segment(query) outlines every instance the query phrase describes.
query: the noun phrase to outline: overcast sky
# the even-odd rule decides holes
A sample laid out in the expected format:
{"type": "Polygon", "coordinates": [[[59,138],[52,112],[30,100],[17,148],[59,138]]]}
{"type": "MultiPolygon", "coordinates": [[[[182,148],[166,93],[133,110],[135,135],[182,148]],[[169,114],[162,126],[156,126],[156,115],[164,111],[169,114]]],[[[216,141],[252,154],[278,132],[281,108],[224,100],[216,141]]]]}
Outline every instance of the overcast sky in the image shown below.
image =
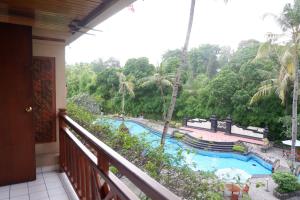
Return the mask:
{"type": "MultiPolygon", "coordinates": [[[[96,28],[104,32],[94,32],[95,36],[84,35],[66,47],[66,60],[67,64],[72,64],[78,62],[89,62],[101,58],[105,60],[110,57],[114,57],[120,60],[122,65],[125,63],[128,58],[139,57],[148,57],[151,63],[157,65],[161,59],[161,55],[169,49],[182,48],[185,37],[190,5],[190,0],[137,0],[133,5],[134,13],[128,7],[121,11],[97,26],[96,28]]],[[[256,39],[260,41],[264,41],[266,32],[280,33],[280,30],[272,18],[262,19],[262,16],[266,13],[270,13],[279,14],[285,4],[292,0],[231,0],[226,4],[221,0],[196,0],[195,14],[190,43],[190,48],[198,46],[205,43],[216,44],[224,46],[230,46],[235,49],[241,40],[252,39],[256,39]]]]}

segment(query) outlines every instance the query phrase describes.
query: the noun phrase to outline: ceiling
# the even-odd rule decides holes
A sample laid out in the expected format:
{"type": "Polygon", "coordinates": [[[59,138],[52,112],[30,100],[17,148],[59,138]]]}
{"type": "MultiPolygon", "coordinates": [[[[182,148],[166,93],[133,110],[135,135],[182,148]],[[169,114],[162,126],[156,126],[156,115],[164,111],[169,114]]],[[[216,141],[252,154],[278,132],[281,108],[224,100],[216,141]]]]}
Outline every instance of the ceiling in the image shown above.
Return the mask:
{"type": "Polygon", "coordinates": [[[98,16],[108,8],[119,0],[0,0],[0,22],[10,23],[31,26],[34,28],[37,28],[74,34],[77,32],[85,32],[92,27],[88,27],[89,22],[98,16]]]}

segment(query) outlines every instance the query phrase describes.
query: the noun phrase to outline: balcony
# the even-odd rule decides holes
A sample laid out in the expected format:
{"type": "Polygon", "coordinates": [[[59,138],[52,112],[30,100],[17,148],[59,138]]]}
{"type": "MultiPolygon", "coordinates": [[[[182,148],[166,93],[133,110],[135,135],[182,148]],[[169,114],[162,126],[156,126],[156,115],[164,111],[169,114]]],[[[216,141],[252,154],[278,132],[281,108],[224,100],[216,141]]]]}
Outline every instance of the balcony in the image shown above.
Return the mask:
{"type": "Polygon", "coordinates": [[[3,12],[0,18],[0,61],[1,65],[0,82],[1,99],[0,108],[0,200],[15,199],[57,199],[74,199],[70,194],[72,190],[79,199],[91,200],[104,199],[139,199],[139,196],[131,190],[140,191],[146,196],[153,199],[179,199],[175,195],[103,143],[67,116],[65,112],[58,113],[58,108],[66,108],[65,55],[65,47],[72,42],[115,13],[131,4],[135,0],[121,0],[93,1],[77,0],[75,1],[9,1],[0,3],[3,12]],[[112,166],[119,170],[130,184],[130,188],[108,170],[112,166]],[[49,170],[49,166],[57,165],[59,163],[59,172],[49,170]],[[72,185],[70,190],[65,186],[72,185]]]}
{"type": "Polygon", "coordinates": [[[59,170],[57,171],[48,167],[37,168],[36,175],[36,180],[24,183],[15,184],[7,186],[0,187],[0,200],[22,200],[28,199],[32,200],[36,199],[41,200],[67,200],[72,199],[98,200],[103,199],[108,200],[112,199],[125,200],[137,200],[141,198],[133,191],[141,191],[143,195],[153,199],[168,200],[175,200],[180,198],[178,197],[138,168],[116,152],[98,139],[93,135],[67,116],[65,110],[61,109],[59,116],[60,161],[59,170]],[[108,169],[113,166],[132,183],[130,188],[108,169]]]}
{"type": "Polygon", "coordinates": [[[65,172],[75,191],[80,199],[94,200],[99,199],[126,199],[131,200],[140,199],[133,191],[111,172],[109,171],[109,167],[114,166],[122,174],[127,178],[141,191],[148,197],[152,199],[161,199],[159,200],[170,199],[175,200],[179,198],[167,189],[120,155],[98,139],[66,115],[65,111],[61,110],[59,117],[60,131],[59,135],[60,139],[60,167],[61,171],[65,172]]]}

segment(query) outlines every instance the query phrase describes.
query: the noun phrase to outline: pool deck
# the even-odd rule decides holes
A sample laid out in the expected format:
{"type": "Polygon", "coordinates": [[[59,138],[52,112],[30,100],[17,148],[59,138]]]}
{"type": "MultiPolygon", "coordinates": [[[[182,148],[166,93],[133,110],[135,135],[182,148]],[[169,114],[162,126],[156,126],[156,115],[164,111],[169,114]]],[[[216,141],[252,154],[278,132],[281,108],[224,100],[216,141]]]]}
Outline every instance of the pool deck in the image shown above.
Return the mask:
{"type": "Polygon", "coordinates": [[[208,141],[221,142],[239,142],[237,141],[245,142],[258,145],[262,145],[264,144],[263,141],[255,139],[248,138],[236,136],[234,135],[230,135],[223,132],[218,131],[216,132],[210,132],[205,130],[201,130],[193,128],[185,127],[181,127],[180,130],[189,131],[189,135],[193,136],[193,137],[208,141]]]}

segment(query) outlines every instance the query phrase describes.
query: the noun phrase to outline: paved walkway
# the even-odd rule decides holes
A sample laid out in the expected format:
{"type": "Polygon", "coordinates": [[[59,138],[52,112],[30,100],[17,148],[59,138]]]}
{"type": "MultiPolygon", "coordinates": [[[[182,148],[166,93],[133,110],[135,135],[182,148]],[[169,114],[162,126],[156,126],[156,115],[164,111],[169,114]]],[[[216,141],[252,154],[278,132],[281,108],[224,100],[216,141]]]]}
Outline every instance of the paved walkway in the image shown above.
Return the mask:
{"type": "Polygon", "coordinates": [[[206,130],[202,130],[186,127],[181,127],[180,130],[183,130],[190,131],[190,135],[194,137],[204,139],[202,140],[221,142],[236,142],[240,141],[250,143],[259,145],[263,145],[264,144],[263,141],[253,139],[242,137],[231,135],[226,134],[223,132],[217,131],[216,133],[207,131],[206,130]]]}

